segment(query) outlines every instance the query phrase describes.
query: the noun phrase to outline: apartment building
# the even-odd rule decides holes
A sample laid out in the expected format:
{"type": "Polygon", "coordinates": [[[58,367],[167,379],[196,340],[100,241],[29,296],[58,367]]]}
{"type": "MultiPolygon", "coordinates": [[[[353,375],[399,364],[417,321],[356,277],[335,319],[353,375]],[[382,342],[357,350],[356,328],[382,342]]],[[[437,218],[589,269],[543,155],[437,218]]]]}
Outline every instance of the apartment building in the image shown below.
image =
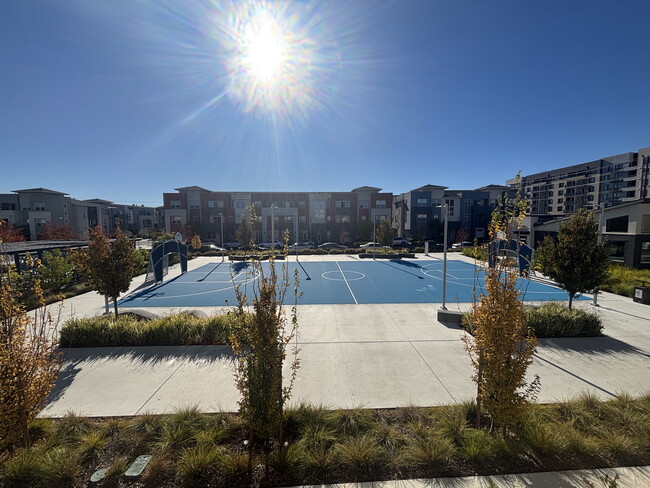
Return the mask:
{"type": "MultiPolygon", "coordinates": [[[[588,162],[521,177],[521,187],[522,197],[528,201],[528,212],[531,217],[536,217],[539,222],[571,215],[581,208],[596,209],[601,203],[607,208],[648,197],[648,176],[650,164],[650,147],[638,151],[625,153],[588,162]]],[[[516,186],[516,180],[512,179],[507,182],[511,186],[516,186]]]]}
{"type": "Polygon", "coordinates": [[[20,228],[28,240],[37,240],[46,224],[50,224],[56,227],[67,226],[82,240],[88,239],[90,229],[100,225],[105,232],[112,234],[118,224],[124,230],[137,234],[145,230],[153,230],[160,227],[157,211],[153,207],[127,206],[100,199],[81,200],[70,197],[69,194],[44,188],[31,188],[33,189],[14,190],[12,194],[0,194],[0,218],[20,228]]]}
{"type": "Polygon", "coordinates": [[[444,216],[443,205],[446,205],[448,222],[448,237],[449,243],[460,241],[477,239],[481,241],[488,238],[488,226],[492,212],[496,206],[499,197],[506,193],[513,194],[513,189],[507,186],[491,185],[473,190],[451,190],[444,186],[429,184],[395,196],[394,201],[394,209],[392,225],[398,235],[419,240],[434,240],[442,243],[444,216]]]}
{"type": "Polygon", "coordinates": [[[391,218],[393,194],[381,193],[381,189],[372,187],[361,187],[348,192],[225,192],[213,191],[197,186],[189,186],[175,189],[177,193],[163,193],[165,227],[171,232],[196,233],[206,240],[212,240],[218,243],[234,240],[242,218],[248,219],[251,208],[257,217],[253,226],[255,242],[282,241],[285,231],[289,232],[291,241],[312,239],[316,243],[332,241],[348,244],[359,237],[359,223],[391,218]]]}

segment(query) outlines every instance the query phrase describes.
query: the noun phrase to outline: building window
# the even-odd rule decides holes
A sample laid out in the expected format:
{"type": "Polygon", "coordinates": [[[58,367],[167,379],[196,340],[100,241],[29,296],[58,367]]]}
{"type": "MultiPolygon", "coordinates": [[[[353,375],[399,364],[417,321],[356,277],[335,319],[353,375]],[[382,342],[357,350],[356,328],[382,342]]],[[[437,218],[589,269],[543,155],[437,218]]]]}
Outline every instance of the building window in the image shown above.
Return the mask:
{"type": "Polygon", "coordinates": [[[448,209],[447,213],[448,217],[453,217],[455,214],[454,210],[452,209],[448,209]]]}
{"type": "Polygon", "coordinates": [[[222,208],[224,207],[224,203],[223,201],[219,201],[212,200],[208,201],[208,208],[222,208]]]}
{"type": "Polygon", "coordinates": [[[335,218],[335,222],[338,223],[350,223],[350,216],[348,215],[336,215],[335,218]]]}
{"type": "Polygon", "coordinates": [[[435,207],[440,206],[441,204],[441,199],[433,199],[432,202],[432,206],[435,207]]]}
{"type": "Polygon", "coordinates": [[[367,200],[359,200],[359,208],[363,208],[365,209],[369,208],[369,201],[367,200]]]}
{"type": "Polygon", "coordinates": [[[426,198],[418,198],[416,201],[416,206],[419,207],[424,207],[428,206],[428,203],[426,198]]]}
{"type": "Polygon", "coordinates": [[[472,202],[472,200],[470,199],[465,199],[464,201],[464,205],[469,206],[471,206],[472,202]]]}
{"type": "Polygon", "coordinates": [[[314,214],[314,218],[317,219],[325,219],[325,210],[323,209],[317,209],[314,214]]]}
{"type": "Polygon", "coordinates": [[[30,204],[21,204],[21,210],[25,211],[29,211],[31,208],[30,204]]]}
{"type": "Polygon", "coordinates": [[[606,232],[628,232],[628,220],[629,220],[627,215],[623,216],[617,217],[606,220],[606,232]]]}
{"type": "Polygon", "coordinates": [[[180,216],[171,216],[171,217],[170,221],[172,225],[177,224],[179,225],[182,224],[182,217],[180,216]]]}
{"type": "Polygon", "coordinates": [[[298,200],[298,207],[301,208],[305,208],[306,206],[306,202],[304,200],[300,200],[299,202],[298,200]]]}
{"type": "Polygon", "coordinates": [[[37,211],[45,211],[45,204],[43,203],[34,203],[34,210],[37,211]]]}
{"type": "Polygon", "coordinates": [[[299,218],[299,222],[301,223],[305,223],[307,221],[306,216],[302,215],[300,215],[299,218]]]}
{"type": "Polygon", "coordinates": [[[463,219],[466,221],[472,220],[471,219],[471,214],[466,213],[466,214],[463,215],[463,219]]]}
{"type": "Polygon", "coordinates": [[[641,217],[641,233],[650,233],[650,214],[643,214],[641,217]]]}
{"type": "Polygon", "coordinates": [[[190,200],[189,204],[189,208],[192,209],[199,209],[200,207],[200,202],[197,200],[190,200]]]}
{"type": "Polygon", "coordinates": [[[198,216],[192,216],[192,222],[197,223],[199,219],[198,220],[198,216]]]}
{"type": "Polygon", "coordinates": [[[475,200],[475,205],[478,206],[483,206],[484,204],[484,200],[482,199],[479,199],[475,200]]]}
{"type": "Polygon", "coordinates": [[[234,208],[238,209],[242,209],[246,208],[246,200],[235,200],[234,203],[234,208]]]}
{"type": "Polygon", "coordinates": [[[425,214],[417,214],[417,220],[420,221],[426,221],[427,219],[427,215],[425,214]]]}
{"type": "Polygon", "coordinates": [[[557,212],[562,212],[562,207],[560,206],[557,207],[557,212]]]}
{"type": "Polygon", "coordinates": [[[376,200],[375,205],[376,208],[386,208],[386,201],[384,200],[376,200]]]}
{"type": "Polygon", "coordinates": [[[170,200],[170,208],[181,208],[181,201],[179,200],[170,200]]]}
{"type": "Polygon", "coordinates": [[[258,200],[253,202],[255,207],[260,207],[262,206],[262,202],[258,200]]]}
{"type": "Polygon", "coordinates": [[[342,201],[336,201],[335,204],[336,208],[350,208],[350,201],[344,200],[342,201]]]}

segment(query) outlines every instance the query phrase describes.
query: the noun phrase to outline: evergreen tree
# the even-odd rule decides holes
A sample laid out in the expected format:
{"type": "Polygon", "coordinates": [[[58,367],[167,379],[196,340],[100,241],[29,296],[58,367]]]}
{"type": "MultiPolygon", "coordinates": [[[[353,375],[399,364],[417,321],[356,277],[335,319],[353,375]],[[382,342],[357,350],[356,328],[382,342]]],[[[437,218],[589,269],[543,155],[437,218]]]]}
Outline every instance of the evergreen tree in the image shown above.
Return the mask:
{"type": "Polygon", "coordinates": [[[251,247],[253,243],[252,240],[252,228],[250,223],[246,217],[246,215],[242,215],[241,222],[236,232],[237,238],[243,248],[247,249],[251,247]]]}
{"type": "Polygon", "coordinates": [[[382,219],[377,229],[377,233],[376,240],[381,246],[385,246],[389,247],[392,245],[394,237],[392,228],[388,219],[382,219]]]}

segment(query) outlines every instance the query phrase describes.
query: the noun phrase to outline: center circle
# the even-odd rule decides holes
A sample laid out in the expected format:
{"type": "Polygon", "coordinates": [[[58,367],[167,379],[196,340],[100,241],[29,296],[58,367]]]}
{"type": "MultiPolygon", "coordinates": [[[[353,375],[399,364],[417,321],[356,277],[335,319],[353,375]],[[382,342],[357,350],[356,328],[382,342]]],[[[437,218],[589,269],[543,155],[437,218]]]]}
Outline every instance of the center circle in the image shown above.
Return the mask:
{"type": "Polygon", "coordinates": [[[360,272],[354,271],[328,271],[321,274],[324,279],[335,281],[353,281],[360,280],[365,278],[365,274],[360,272]],[[348,276],[352,274],[352,277],[348,276]],[[332,275],[332,277],[329,276],[332,275]]]}

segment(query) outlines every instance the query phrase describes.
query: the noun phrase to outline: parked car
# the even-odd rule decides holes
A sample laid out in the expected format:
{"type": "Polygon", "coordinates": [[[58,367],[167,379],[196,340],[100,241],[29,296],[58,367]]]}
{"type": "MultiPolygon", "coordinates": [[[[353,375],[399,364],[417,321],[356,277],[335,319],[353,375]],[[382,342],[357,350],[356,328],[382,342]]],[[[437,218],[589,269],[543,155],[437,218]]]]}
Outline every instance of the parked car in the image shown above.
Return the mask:
{"type": "Polygon", "coordinates": [[[290,249],[294,250],[309,249],[314,249],[315,247],[314,242],[310,240],[306,240],[304,241],[296,242],[290,246],[290,249]]]}
{"type": "Polygon", "coordinates": [[[361,245],[360,248],[366,248],[364,249],[373,248],[384,249],[388,249],[391,247],[387,246],[383,246],[376,242],[368,242],[368,243],[361,245]]]}
{"type": "Polygon", "coordinates": [[[463,248],[470,248],[474,246],[473,242],[467,241],[462,241],[464,242],[456,243],[452,244],[451,249],[460,251],[463,248]]]}
{"type": "Polygon", "coordinates": [[[343,245],[333,242],[326,242],[324,243],[319,245],[318,248],[321,249],[327,250],[334,249],[346,249],[347,247],[343,245]]]}
{"type": "Polygon", "coordinates": [[[282,242],[278,241],[270,241],[266,242],[262,242],[256,245],[260,249],[270,249],[274,248],[279,249],[277,248],[281,248],[285,245],[282,242]]]}
{"type": "Polygon", "coordinates": [[[201,252],[216,251],[224,251],[225,249],[213,243],[208,242],[204,242],[201,247],[200,250],[201,252]]]}
{"type": "Polygon", "coordinates": [[[395,247],[406,247],[410,245],[410,243],[408,239],[404,237],[397,237],[393,239],[393,244],[391,244],[395,247]]]}
{"type": "Polygon", "coordinates": [[[224,243],[224,247],[227,249],[238,249],[241,247],[241,243],[239,241],[235,240],[231,241],[224,243]]]}

